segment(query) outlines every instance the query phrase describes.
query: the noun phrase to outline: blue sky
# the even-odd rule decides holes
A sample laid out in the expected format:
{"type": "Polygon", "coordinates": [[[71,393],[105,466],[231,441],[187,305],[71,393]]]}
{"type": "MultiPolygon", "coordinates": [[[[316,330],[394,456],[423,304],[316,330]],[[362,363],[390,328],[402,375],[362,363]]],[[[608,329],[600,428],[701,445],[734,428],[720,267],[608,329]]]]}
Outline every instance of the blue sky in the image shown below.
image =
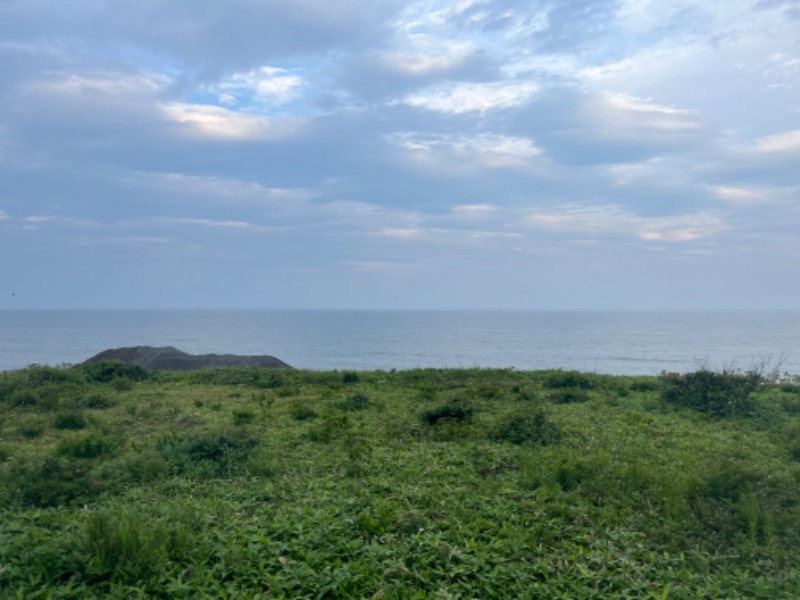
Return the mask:
{"type": "Polygon", "coordinates": [[[0,4],[0,308],[426,308],[673,309],[799,308],[800,304],[800,0],[590,0],[584,1],[496,0],[227,0],[105,2],[98,0],[3,0],[0,4]]]}

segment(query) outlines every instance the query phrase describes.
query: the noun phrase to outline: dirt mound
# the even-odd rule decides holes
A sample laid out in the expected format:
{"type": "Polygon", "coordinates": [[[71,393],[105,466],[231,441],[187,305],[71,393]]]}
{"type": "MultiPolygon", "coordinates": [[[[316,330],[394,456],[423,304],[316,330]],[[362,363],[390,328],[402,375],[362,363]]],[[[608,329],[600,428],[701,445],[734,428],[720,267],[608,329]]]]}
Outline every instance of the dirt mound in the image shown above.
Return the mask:
{"type": "Polygon", "coordinates": [[[137,346],[105,350],[85,361],[86,364],[107,360],[114,360],[137,365],[150,370],[163,370],[182,371],[227,366],[252,366],[270,368],[292,368],[287,364],[272,356],[265,355],[255,356],[245,356],[228,354],[220,355],[216,354],[194,355],[186,353],[173,347],[159,347],[137,346]]]}

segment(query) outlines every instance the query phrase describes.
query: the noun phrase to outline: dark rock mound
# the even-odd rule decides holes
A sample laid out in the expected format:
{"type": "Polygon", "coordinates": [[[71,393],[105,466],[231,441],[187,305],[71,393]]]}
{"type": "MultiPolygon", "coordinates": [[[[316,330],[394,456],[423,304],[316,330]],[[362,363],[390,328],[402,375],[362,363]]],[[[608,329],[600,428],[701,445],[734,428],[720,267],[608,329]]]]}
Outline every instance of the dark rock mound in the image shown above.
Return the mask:
{"type": "Polygon", "coordinates": [[[287,364],[272,356],[265,355],[257,356],[245,356],[228,354],[222,355],[213,354],[199,355],[192,355],[179,350],[173,347],[158,347],[138,346],[106,350],[88,359],[85,363],[89,364],[101,361],[120,361],[125,363],[137,365],[149,370],[162,370],[181,371],[202,369],[211,367],[240,366],[274,368],[292,368],[287,364]]]}

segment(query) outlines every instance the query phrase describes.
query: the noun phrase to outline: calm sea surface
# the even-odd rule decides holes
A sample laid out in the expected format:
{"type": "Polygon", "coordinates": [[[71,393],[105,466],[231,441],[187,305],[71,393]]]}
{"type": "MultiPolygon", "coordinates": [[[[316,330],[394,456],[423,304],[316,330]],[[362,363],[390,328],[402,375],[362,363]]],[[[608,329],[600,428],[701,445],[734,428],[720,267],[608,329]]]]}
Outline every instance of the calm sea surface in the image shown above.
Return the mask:
{"type": "Polygon", "coordinates": [[[36,364],[78,363],[105,349],[136,345],[173,346],[191,353],[271,354],[301,369],[405,369],[423,367],[513,367],[519,370],[562,368],[614,374],[659,374],[662,370],[679,371],[693,370],[704,364],[714,368],[751,368],[761,363],[800,375],[800,311],[659,312],[388,311],[0,311],[0,371],[36,364]]]}

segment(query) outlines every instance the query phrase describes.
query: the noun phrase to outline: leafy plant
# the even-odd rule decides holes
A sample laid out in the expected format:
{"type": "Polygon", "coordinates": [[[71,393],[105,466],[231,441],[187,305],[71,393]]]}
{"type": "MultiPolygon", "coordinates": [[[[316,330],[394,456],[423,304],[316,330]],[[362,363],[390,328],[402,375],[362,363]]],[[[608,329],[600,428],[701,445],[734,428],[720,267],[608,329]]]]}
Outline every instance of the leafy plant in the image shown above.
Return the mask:
{"type": "Polygon", "coordinates": [[[576,371],[555,370],[546,373],[543,380],[544,386],[549,389],[568,388],[578,388],[586,390],[591,389],[596,386],[589,375],[576,371]]]}
{"type": "Polygon", "coordinates": [[[545,445],[557,442],[560,436],[557,426],[552,422],[546,412],[539,407],[514,411],[504,416],[495,426],[491,436],[494,440],[507,441],[513,444],[520,445],[524,444],[545,445]]]}
{"type": "Polygon", "coordinates": [[[77,430],[85,428],[87,423],[83,414],[79,412],[69,412],[56,415],[53,425],[56,429],[62,429],[77,430]]]}
{"type": "Polygon", "coordinates": [[[84,373],[87,381],[92,382],[107,383],[124,379],[131,381],[141,381],[148,378],[148,371],[140,366],[119,361],[101,361],[84,365],[80,367],[84,373]]]}
{"type": "Polygon", "coordinates": [[[255,419],[256,415],[253,411],[245,409],[237,409],[232,411],[233,421],[234,425],[244,425],[252,423],[255,419]]]}
{"type": "Polygon", "coordinates": [[[473,409],[470,404],[460,399],[456,399],[447,403],[423,412],[420,416],[421,420],[429,425],[435,425],[445,423],[454,423],[469,422],[473,415],[473,409]]]}
{"type": "Polygon", "coordinates": [[[548,395],[549,400],[556,404],[562,404],[583,403],[589,401],[589,394],[585,389],[577,387],[570,388],[561,388],[551,391],[548,395]]]}
{"type": "Polygon", "coordinates": [[[335,403],[334,406],[339,409],[345,411],[360,411],[369,407],[371,403],[369,397],[364,394],[358,393],[350,396],[345,400],[335,403]]]}
{"type": "Polygon", "coordinates": [[[253,449],[259,445],[257,439],[247,434],[234,432],[210,432],[170,437],[160,441],[158,449],[174,473],[188,474],[206,477],[217,477],[241,470],[253,449]]]}
{"type": "Polygon", "coordinates": [[[117,444],[109,437],[98,431],[92,431],[77,438],[71,438],[65,439],[57,446],[57,454],[70,457],[82,459],[91,459],[111,455],[117,448],[117,444]]]}
{"type": "Polygon", "coordinates": [[[766,385],[764,377],[755,372],[740,373],[718,372],[703,369],[695,372],[682,375],[664,373],[660,378],[662,386],[662,399],[668,404],[691,409],[719,418],[751,415],[755,409],[754,394],[766,385]]]}

